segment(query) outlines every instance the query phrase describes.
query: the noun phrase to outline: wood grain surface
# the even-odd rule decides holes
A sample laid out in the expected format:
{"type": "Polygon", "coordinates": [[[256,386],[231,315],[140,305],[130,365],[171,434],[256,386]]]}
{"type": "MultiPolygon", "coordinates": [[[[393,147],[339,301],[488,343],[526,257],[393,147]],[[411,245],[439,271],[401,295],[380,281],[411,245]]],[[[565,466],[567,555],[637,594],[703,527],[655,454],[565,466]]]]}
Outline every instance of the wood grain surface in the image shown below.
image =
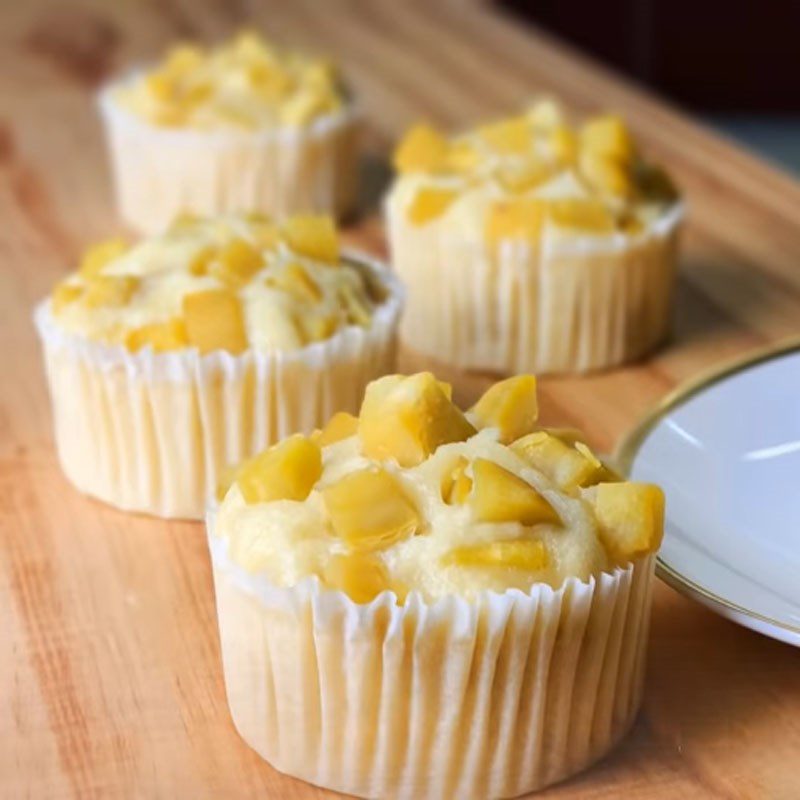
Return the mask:
{"type": "MultiPolygon", "coordinates": [[[[250,22],[278,39],[326,51],[343,63],[363,103],[367,124],[363,213],[350,232],[351,240],[379,254],[385,251],[376,202],[387,176],[385,156],[393,138],[418,116],[457,126],[509,109],[542,90],[560,95],[578,112],[602,106],[624,112],[649,151],[667,164],[685,189],[690,208],[672,342],[647,363],[582,379],[546,379],[541,389],[545,420],[584,427],[596,447],[608,451],[637,418],[672,386],[720,360],[800,332],[800,187],[793,180],[566,48],[484,6],[469,2],[289,0],[267,4],[216,0],[4,1],[0,5],[0,344],[3,367],[0,404],[0,797],[314,798],[332,795],[277,774],[244,745],[233,729],[224,697],[211,579],[202,526],[127,516],[78,495],[60,474],[55,457],[40,355],[30,320],[32,306],[74,263],[84,244],[120,229],[111,204],[109,176],[92,93],[107,76],[155,53],[177,37],[218,38],[250,22]]],[[[743,798],[789,800],[800,797],[800,652],[724,621],[660,584],[656,593],[646,698],[637,726],[615,754],[592,770],[542,795],[554,798],[743,798]]],[[[489,378],[454,374],[442,368],[456,383],[459,400],[471,401],[489,378]]],[[[424,363],[404,354],[405,369],[424,363]]]]}

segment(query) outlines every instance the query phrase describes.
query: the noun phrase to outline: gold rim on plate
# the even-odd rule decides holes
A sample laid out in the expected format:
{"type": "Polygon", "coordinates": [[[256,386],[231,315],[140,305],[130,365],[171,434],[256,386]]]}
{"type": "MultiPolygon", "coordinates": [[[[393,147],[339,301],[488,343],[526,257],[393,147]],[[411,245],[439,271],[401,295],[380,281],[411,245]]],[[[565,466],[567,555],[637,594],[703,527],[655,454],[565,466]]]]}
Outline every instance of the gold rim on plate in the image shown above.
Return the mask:
{"type": "MultiPolygon", "coordinates": [[[[761,348],[706,370],[697,376],[679,385],[658,402],[623,438],[615,451],[614,464],[625,477],[629,477],[635,459],[649,434],[667,415],[713,385],[733,375],[744,372],[754,367],[796,351],[800,351],[800,338],[793,337],[788,340],[761,348]]],[[[800,634],[800,628],[750,610],[712,592],[676,570],[658,555],[656,563],[656,574],[672,587],[701,601],[715,605],[749,618],[779,628],[796,636],[800,634]]]]}

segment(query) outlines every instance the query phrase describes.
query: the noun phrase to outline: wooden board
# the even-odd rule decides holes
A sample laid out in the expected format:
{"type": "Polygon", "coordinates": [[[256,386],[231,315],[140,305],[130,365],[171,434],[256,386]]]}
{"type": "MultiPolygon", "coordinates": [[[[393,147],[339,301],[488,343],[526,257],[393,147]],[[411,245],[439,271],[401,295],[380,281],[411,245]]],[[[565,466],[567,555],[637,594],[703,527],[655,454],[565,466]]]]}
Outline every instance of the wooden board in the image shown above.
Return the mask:
{"type": "MultiPolygon", "coordinates": [[[[282,41],[317,47],[342,60],[363,102],[369,125],[366,213],[351,232],[353,241],[380,254],[384,247],[375,201],[386,174],[385,156],[390,140],[420,115],[457,126],[512,107],[540,91],[558,93],[580,112],[602,105],[624,112],[650,151],[668,164],[687,192],[691,215],[682,261],[675,335],[669,346],[647,363],[588,378],[544,380],[541,400],[547,420],[584,427],[597,447],[607,451],[644,411],[675,384],[719,360],[800,332],[800,185],[576,54],[482,5],[463,2],[305,0],[268,4],[178,0],[151,2],[77,0],[63,5],[5,0],[0,7],[0,334],[4,371],[0,400],[0,659],[0,797],[323,797],[329,794],[278,775],[247,748],[233,730],[224,696],[209,567],[202,526],[126,516],[76,494],[57,470],[38,348],[30,321],[31,306],[72,265],[84,244],[120,228],[110,204],[109,176],[91,93],[113,71],[152,55],[178,36],[220,37],[251,20],[282,41]]],[[[680,796],[787,800],[800,796],[800,652],[727,623],[660,584],[656,593],[646,701],[635,730],[609,760],[545,796],[564,798],[672,798],[680,796]]],[[[453,374],[461,401],[473,399],[488,378],[453,374]]],[[[405,357],[407,369],[422,364],[405,357]]]]}

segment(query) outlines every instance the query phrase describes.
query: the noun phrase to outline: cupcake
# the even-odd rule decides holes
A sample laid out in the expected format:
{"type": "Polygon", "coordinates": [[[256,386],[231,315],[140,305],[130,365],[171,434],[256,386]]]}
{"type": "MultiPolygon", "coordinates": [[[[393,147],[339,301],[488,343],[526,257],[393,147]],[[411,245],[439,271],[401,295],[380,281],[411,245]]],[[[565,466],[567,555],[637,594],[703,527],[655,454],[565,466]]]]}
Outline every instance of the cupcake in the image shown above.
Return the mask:
{"type": "Polygon", "coordinates": [[[400,337],[415,350],[461,367],[508,372],[582,372],[620,364],[643,356],[661,343],[669,331],[681,205],[666,173],[642,159],[624,122],[614,115],[593,117],[577,128],[567,124],[553,102],[543,101],[516,117],[497,121],[450,139],[424,124],[412,128],[397,148],[393,162],[399,174],[388,196],[386,207],[393,266],[409,288],[409,302],[400,337]]]}
{"type": "Polygon", "coordinates": [[[452,403],[450,387],[426,372],[408,377],[390,375],[368,385],[358,418],[340,413],[312,436],[294,435],[243,464],[219,507],[209,512],[208,523],[227,696],[235,725],[246,742],[280,771],[325,787],[362,797],[459,798],[508,797],[534,790],[571,775],[605,754],[628,731],[641,700],[654,559],[663,532],[663,495],[656,486],[618,481],[573,431],[538,428],[534,377],[522,375],[496,384],[465,414],[452,403]]]}
{"type": "Polygon", "coordinates": [[[111,240],[89,249],[78,270],[62,281],[36,310],[35,319],[42,341],[55,421],[55,437],[62,468],[78,489],[123,509],[170,517],[201,518],[223,470],[293,432],[313,430],[338,409],[356,410],[367,382],[392,368],[402,291],[386,269],[366,258],[340,253],[337,230],[330,217],[294,216],[280,225],[253,215],[211,219],[183,217],[163,234],[130,247],[124,240],[111,240]]]}
{"type": "Polygon", "coordinates": [[[147,233],[159,233],[180,211],[212,215],[254,210],[279,217],[299,213],[327,213],[341,218],[353,208],[356,188],[356,120],[351,98],[332,65],[324,60],[274,48],[255,33],[247,32],[211,50],[189,44],[174,47],[158,66],[135,73],[103,89],[99,99],[111,155],[119,211],[128,224],[147,233]]]}

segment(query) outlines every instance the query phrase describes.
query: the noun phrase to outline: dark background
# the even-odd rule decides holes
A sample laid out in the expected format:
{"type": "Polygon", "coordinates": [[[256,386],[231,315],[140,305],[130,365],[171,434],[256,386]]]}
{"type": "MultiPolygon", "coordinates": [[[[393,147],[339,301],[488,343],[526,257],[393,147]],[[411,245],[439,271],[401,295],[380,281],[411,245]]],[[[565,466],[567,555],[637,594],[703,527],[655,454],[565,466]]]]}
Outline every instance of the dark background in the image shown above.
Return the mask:
{"type": "Polygon", "coordinates": [[[509,13],[544,28],[689,110],[706,118],[714,125],[788,167],[800,171],[800,0],[569,0],[497,0],[509,13]]]}

